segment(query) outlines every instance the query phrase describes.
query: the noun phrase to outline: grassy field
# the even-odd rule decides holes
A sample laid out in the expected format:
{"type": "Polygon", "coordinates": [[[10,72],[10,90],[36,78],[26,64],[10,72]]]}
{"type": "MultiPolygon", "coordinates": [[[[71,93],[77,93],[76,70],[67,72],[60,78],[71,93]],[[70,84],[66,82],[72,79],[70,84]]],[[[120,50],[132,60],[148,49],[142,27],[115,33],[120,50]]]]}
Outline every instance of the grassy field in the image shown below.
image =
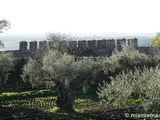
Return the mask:
{"type": "Polygon", "coordinates": [[[119,110],[113,110],[107,111],[107,108],[106,108],[100,103],[98,98],[96,94],[96,89],[91,88],[86,95],[84,95],[82,90],[78,90],[74,93],[76,98],[74,102],[74,110],[72,111],[65,111],[61,110],[57,107],[56,106],[56,102],[57,92],[55,91],[47,91],[27,92],[15,93],[17,92],[4,93],[0,96],[2,105],[2,108],[0,114],[0,119],[5,120],[19,119],[38,120],[42,120],[67,119],[95,119],[95,120],[99,119],[116,118],[120,118],[124,117],[123,111],[124,112],[128,111],[125,108],[124,110],[120,112],[119,110]]]}

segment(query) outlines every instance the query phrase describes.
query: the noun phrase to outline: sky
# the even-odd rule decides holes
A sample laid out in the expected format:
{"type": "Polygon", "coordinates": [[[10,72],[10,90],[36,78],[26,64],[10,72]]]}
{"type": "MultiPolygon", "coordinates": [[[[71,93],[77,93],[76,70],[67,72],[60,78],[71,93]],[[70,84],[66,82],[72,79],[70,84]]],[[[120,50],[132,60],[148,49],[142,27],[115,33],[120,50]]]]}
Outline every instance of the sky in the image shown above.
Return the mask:
{"type": "Polygon", "coordinates": [[[6,33],[45,33],[53,31],[55,32],[74,33],[101,33],[108,32],[131,33],[154,33],[160,31],[160,8],[159,6],[160,0],[0,0],[0,19],[7,19],[11,24],[11,29],[6,33]]]}

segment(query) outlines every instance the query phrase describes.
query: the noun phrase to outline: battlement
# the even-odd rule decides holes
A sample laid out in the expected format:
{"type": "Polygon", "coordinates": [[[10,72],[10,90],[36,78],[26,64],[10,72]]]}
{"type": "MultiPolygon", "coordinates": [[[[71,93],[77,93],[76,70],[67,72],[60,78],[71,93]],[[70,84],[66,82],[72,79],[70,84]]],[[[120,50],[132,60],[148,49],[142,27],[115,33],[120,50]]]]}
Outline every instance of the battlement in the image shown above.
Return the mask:
{"type": "Polygon", "coordinates": [[[74,49],[85,49],[83,50],[89,49],[95,52],[96,51],[98,51],[99,55],[106,56],[110,56],[115,48],[116,48],[119,50],[123,49],[122,48],[121,45],[123,44],[121,43],[127,44],[129,44],[128,45],[132,43],[134,45],[135,49],[137,49],[141,52],[149,54],[153,54],[152,53],[153,50],[155,52],[155,51],[153,47],[138,47],[138,40],[137,38],[129,39],[121,38],[123,39],[111,39],[95,40],[91,40],[69,41],[61,41],[57,42],[51,41],[38,41],[40,42],[34,41],[29,42],[23,41],[22,40],[19,44],[19,50],[13,50],[9,52],[12,52],[15,58],[17,59],[26,58],[24,59],[33,58],[40,52],[38,51],[42,51],[46,49],[51,49],[55,47],[56,47],[60,50],[64,48],[65,47],[70,47],[74,49]],[[152,51],[148,51],[151,50],[152,50],[152,51]]]}
{"type": "Polygon", "coordinates": [[[19,49],[20,51],[24,51],[28,50],[35,51],[38,49],[52,48],[54,43],[55,44],[58,46],[61,46],[63,43],[63,48],[64,46],[68,47],[66,46],[71,46],[73,48],[91,48],[89,49],[98,48],[96,49],[106,48],[110,47],[110,46],[119,48],[121,46],[121,42],[122,43],[128,44],[132,42],[132,44],[133,42],[135,47],[138,47],[138,39],[134,38],[135,39],[130,39],[126,40],[125,38],[121,39],[116,39],[118,40],[113,39],[109,39],[105,40],[106,39],[100,40],[91,40],[85,41],[87,40],[77,41],[59,41],[59,43],[55,43],[52,41],[39,41],[39,45],[38,47],[38,43],[37,41],[33,41],[29,42],[29,43],[25,41],[21,41],[19,45],[19,49]],[[30,49],[27,49],[28,48],[30,49]]]}

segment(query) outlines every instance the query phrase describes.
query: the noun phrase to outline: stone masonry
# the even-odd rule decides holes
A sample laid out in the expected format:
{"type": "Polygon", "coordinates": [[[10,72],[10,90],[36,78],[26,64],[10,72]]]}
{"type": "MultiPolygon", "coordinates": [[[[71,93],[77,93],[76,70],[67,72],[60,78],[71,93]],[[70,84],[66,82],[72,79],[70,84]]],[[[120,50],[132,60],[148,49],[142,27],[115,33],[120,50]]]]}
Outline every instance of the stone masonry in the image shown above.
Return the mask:
{"type": "Polygon", "coordinates": [[[79,49],[77,48],[86,49],[84,50],[88,49],[94,51],[99,51],[97,52],[101,55],[99,56],[111,56],[112,53],[115,48],[116,48],[119,50],[121,50],[121,44],[134,44],[134,47],[138,50],[143,53],[145,53],[149,55],[155,54],[155,52],[159,52],[158,51],[157,47],[156,49],[152,47],[138,47],[138,39],[136,38],[131,39],[127,39],[123,38],[124,39],[116,39],[118,40],[113,39],[109,39],[105,40],[106,39],[100,40],[91,40],[85,41],[87,40],[77,41],[60,41],[59,43],[55,43],[52,41],[39,41],[39,47],[37,41],[33,41],[29,42],[29,43],[25,41],[21,41],[19,44],[19,50],[15,50],[7,51],[5,52],[12,52],[15,59],[20,59],[25,58],[23,59],[35,58],[39,51],[43,51],[44,50],[53,48],[56,44],[56,46],[59,50],[64,49],[60,46],[63,45],[63,47],[68,47],[68,46],[74,49],[79,49]],[[30,49],[27,49],[28,48],[30,49]]]}

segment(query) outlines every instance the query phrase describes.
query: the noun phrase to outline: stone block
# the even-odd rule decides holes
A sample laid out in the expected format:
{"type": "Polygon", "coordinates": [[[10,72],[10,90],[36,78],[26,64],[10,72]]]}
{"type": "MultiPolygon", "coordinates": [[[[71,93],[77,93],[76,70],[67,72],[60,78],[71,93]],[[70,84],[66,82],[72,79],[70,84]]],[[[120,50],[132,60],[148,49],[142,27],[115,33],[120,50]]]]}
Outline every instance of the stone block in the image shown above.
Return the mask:
{"type": "Polygon", "coordinates": [[[136,49],[138,46],[138,39],[136,38],[132,39],[128,39],[128,45],[133,44],[133,45],[136,49]]]}
{"type": "Polygon", "coordinates": [[[67,41],[59,41],[58,44],[58,50],[62,50],[62,51],[66,49],[67,49],[67,41]]]}
{"type": "Polygon", "coordinates": [[[124,38],[122,39],[117,39],[117,48],[119,51],[122,50],[122,44],[126,44],[126,39],[124,38]]]}
{"type": "Polygon", "coordinates": [[[19,47],[20,51],[27,50],[28,44],[29,43],[25,41],[21,41],[19,45],[19,47]]]}
{"type": "Polygon", "coordinates": [[[39,49],[42,50],[47,49],[47,41],[39,41],[39,49]]]}
{"type": "Polygon", "coordinates": [[[68,41],[68,47],[72,47],[70,48],[75,49],[77,48],[77,41],[68,41]]]}
{"type": "Polygon", "coordinates": [[[29,43],[30,45],[29,49],[32,51],[36,51],[37,49],[37,41],[32,41],[29,43]]]}
{"type": "Polygon", "coordinates": [[[86,48],[87,47],[86,42],[85,40],[81,41],[78,41],[78,47],[81,48],[86,48]]]}
{"type": "Polygon", "coordinates": [[[114,50],[116,46],[115,41],[114,39],[107,39],[106,44],[107,52],[107,56],[111,56],[113,51],[114,50]]]}
{"type": "Polygon", "coordinates": [[[88,48],[91,49],[95,49],[96,47],[96,40],[89,40],[88,43],[88,48]]]}
{"type": "Polygon", "coordinates": [[[104,39],[102,40],[97,40],[97,48],[100,49],[106,48],[106,40],[104,39]]]}

